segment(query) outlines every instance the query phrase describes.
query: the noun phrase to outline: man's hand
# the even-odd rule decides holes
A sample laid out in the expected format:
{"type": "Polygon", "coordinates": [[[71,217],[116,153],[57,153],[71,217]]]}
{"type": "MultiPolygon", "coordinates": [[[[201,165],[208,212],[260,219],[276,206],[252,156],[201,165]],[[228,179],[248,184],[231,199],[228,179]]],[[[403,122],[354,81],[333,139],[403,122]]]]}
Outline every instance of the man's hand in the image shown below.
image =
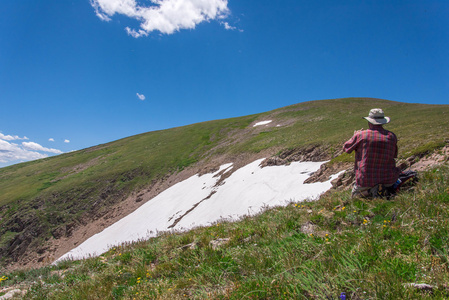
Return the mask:
{"type": "Polygon", "coordinates": [[[355,134],[364,130],[362,127],[360,130],[355,130],[354,133],[355,134]]]}

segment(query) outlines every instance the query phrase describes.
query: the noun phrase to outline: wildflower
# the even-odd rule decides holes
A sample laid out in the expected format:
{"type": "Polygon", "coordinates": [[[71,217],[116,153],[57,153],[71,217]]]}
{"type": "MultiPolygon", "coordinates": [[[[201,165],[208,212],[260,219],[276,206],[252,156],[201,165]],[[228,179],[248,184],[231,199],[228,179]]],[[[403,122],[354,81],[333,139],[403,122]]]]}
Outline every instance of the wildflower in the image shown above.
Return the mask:
{"type": "Polygon", "coordinates": [[[326,238],[326,242],[330,241],[328,240],[330,239],[326,238]]]}
{"type": "Polygon", "coordinates": [[[311,232],[310,237],[313,237],[313,233],[312,234],[311,232]]]}
{"type": "Polygon", "coordinates": [[[355,213],[356,213],[356,210],[352,211],[355,213]]]}
{"type": "Polygon", "coordinates": [[[345,207],[342,207],[342,210],[345,210],[345,207]]]}
{"type": "Polygon", "coordinates": [[[346,295],[343,291],[339,297],[340,300],[346,300],[346,295]]]}
{"type": "Polygon", "coordinates": [[[385,228],[388,226],[384,225],[382,226],[385,228]]]}
{"type": "Polygon", "coordinates": [[[329,236],[326,232],[325,236],[328,237],[329,236]]]}

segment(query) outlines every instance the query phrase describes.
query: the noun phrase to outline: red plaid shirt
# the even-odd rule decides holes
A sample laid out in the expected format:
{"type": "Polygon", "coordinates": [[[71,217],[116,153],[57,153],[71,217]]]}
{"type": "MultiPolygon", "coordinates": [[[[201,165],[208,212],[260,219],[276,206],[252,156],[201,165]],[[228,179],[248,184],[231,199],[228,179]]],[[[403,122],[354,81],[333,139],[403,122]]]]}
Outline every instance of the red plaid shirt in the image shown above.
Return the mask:
{"type": "Polygon", "coordinates": [[[398,151],[397,144],[397,138],[395,134],[385,129],[379,125],[373,125],[370,129],[356,132],[353,137],[344,144],[343,151],[350,153],[355,150],[355,164],[354,169],[356,177],[356,185],[360,187],[372,187],[378,184],[391,184],[397,181],[400,171],[395,165],[395,159],[398,151]]]}

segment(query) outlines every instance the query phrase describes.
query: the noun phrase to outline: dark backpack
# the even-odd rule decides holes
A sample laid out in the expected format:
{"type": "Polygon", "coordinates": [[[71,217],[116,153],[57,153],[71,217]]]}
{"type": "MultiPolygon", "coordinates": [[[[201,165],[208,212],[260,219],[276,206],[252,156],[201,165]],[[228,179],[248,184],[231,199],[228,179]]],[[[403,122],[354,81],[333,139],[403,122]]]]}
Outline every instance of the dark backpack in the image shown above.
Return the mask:
{"type": "Polygon", "coordinates": [[[413,184],[418,181],[417,172],[409,170],[408,171],[404,171],[400,173],[399,177],[396,183],[391,186],[386,186],[382,184],[378,184],[369,190],[369,195],[374,198],[385,198],[389,199],[395,195],[399,190],[402,187],[406,184],[413,184]]]}

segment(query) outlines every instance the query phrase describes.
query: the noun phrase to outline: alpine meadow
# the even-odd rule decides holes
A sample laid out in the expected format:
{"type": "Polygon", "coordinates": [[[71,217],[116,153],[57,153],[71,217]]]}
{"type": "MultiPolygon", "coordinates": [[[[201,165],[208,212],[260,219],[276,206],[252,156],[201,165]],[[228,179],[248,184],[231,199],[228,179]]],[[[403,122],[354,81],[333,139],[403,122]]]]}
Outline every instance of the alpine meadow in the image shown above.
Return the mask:
{"type": "Polygon", "coordinates": [[[304,102],[270,111],[241,117],[210,121],[140,134],[90,148],[0,168],[0,277],[1,297],[14,290],[14,299],[336,299],[344,293],[348,299],[447,299],[449,295],[449,220],[449,105],[436,105],[407,103],[371,98],[344,98],[304,102]],[[208,226],[199,226],[184,231],[162,231],[149,239],[111,246],[110,250],[97,256],[76,260],[54,261],[75,247],[134,211],[161,193],[196,174],[203,175],[215,172],[224,164],[233,163],[232,173],[258,159],[264,159],[260,167],[275,167],[299,162],[325,162],[306,182],[328,181],[330,175],[340,172],[331,189],[318,198],[299,202],[286,199],[286,205],[265,208],[255,215],[243,215],[237,220],[221,219],[208,226]],[[398,136],[399,156],[396,163],[402,167],[419,170],[419,182],[406,187],[392,199],[377,199],[351,198],[354,156],[342,153],[342,145],[357,130],[368,126],[362,118],[374,107],[382,108],[392,121],[384,127],[398,136]]]}

